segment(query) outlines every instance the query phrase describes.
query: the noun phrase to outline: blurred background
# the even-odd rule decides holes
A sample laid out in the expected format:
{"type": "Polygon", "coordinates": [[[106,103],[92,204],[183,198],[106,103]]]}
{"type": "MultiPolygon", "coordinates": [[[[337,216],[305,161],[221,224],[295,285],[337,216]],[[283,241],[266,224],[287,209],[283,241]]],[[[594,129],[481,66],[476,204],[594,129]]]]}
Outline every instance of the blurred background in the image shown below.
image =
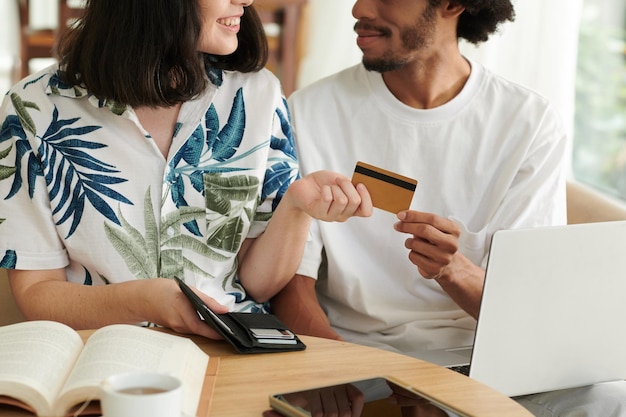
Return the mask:
{"type": "MultiPolygon", "coordinates": [[[[571,177],[626,206],[626,2],[621,0],[515,0],[516,21],[505,24],[488,42],[477,47],[461,43],[462,52],[499,74],[536,91],[550,99],[561,115],[571,137],[571,177]]],[[[359,62],[361,54],[355,44],[354,21],[351,15],[353,0],[256,0],[255,4],[266,22],[266,29],[275,53],[269,67],[281,79],[286,95],[323,77],[359,62]]],[[[1,0],[0,5],[0,89],[6,92],[19,77],[21,35],[21,25],[18,4],[26,0],[1,0]]],[[[29,30],[59,27],[58,0],[30,0],[29,30]]],[[[53,62],[49,57],[30,60],[28,67],[32,72],[53,62]]],[[[62,0],[79,5],[81,0],[62,0]]]]}

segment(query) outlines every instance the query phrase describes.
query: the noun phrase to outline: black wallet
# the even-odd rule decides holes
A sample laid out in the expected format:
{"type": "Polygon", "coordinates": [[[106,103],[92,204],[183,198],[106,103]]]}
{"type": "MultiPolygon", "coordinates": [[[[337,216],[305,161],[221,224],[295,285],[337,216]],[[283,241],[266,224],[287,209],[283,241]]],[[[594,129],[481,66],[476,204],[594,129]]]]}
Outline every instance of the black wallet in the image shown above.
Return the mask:
{"type": "Polygon", "coordinates": [[[239,353],[265,353],[295,351],[304,350],[306,346],[277,316],[267,313],[255,313],[233,312],[218,314],[214,312],[180,279],[175,277],[180,289],[190,301],[204,322],[209,325],[224,337],[239,353]]]}

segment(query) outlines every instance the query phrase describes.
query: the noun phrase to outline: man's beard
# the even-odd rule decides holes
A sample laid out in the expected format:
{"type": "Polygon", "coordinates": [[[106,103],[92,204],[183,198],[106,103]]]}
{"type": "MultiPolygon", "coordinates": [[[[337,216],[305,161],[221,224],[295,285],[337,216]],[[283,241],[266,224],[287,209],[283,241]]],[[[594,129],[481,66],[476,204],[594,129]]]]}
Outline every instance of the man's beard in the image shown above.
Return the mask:
{"type": "Polygon", "coordinates": [[[381,73],[393,71],[403,67],[407,60],[395,57],[391,54],[388,56],[384,56],[380,58],[372,59],[368,59],[364,56],[362,61],[364,66],[366,70],[371,71],[379,72],[381,73]]]}
{"type": "MultiPolygon", "coordinates": [[[[428,6],[415,26],[402,30],[400,34],[404,51],[417,51],[426,47],[432,43],[435,30],[436,30],[435,21],[435,8],[428,6]]],[[[403,54],[391,51],[388,51],[381,57],[369,59],[364,56],[362,61],[365,68],[370,71],[374,71],[382,73],[396,70],[402,68],[410,59],[407,54],[403,54]]],[[[385,35],[392,36],[390,33],[387,35],[388,31],[384,30],[385,35]]]]}

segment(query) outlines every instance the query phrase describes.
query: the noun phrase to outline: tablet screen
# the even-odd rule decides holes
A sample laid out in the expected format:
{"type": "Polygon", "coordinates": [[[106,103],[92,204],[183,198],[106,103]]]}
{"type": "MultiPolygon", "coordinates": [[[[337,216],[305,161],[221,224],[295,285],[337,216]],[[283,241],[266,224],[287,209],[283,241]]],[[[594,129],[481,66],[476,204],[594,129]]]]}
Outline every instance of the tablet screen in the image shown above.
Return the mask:
{"type": "Polygon", "coordinates": [[[458,412],[429,400],[407,385],[394,378],[378,377],[334,385],[278,394],[270,396],[270,404],[273,409],[282,415],[288,417],[303,417],[333,415],[401,417],[438,417],[461,416],[458,412]]]}

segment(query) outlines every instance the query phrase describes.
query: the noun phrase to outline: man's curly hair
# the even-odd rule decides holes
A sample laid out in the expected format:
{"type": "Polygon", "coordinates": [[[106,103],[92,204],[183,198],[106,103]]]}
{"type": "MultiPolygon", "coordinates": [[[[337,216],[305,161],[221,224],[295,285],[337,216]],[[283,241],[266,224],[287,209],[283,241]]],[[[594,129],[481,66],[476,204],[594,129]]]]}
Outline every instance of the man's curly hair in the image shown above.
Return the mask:
{"type": "MultiPolygon", "coordinates": [[[[495,32],[500,24],[506,21],[514,21],[515,17],[515,13],[514,8],[510,0],[457,0],[457,2],[465,8],[464,12],[460,16],[457,28],[457,37],[462,38],[473,44],[477,44],[488,40],[489,36],[495,32]]],[[[430,0],[430,6],[439,6],[442,0],[430,0]]]]}

